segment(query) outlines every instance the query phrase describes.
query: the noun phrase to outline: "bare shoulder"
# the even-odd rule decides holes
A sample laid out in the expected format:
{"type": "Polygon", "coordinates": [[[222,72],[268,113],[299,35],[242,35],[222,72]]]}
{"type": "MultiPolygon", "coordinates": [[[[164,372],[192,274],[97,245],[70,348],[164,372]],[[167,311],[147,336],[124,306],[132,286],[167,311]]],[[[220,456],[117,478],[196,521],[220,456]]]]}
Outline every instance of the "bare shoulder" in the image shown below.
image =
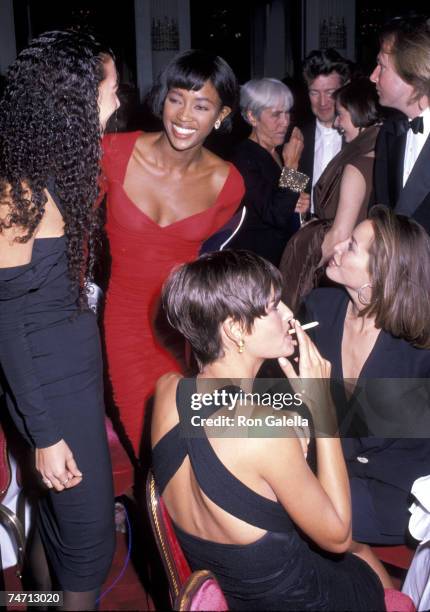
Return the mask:
{"type": "Polygon", "coordinates": [[[298,436],[288,436],[286,437],[272,437],[259,440],[260,444],[257,445],[252,456],[255,463],[256,469],[262,478],[268,482],[276,493],[281,488],[285,487],[285,483],[300,475],[305,479],[311,471],[306,461],[306,454],[298,436]]]}
{"type": "Polygon", "coordinates": [[[228,173],[230,166],[230,164],[214,153],[210,151],[206,148],[203,148],[203,162],[205,166],[210,167],[213,171],[217,171],[221,172],[228,173]]]}
{"type": "Polygon", "coordinates": [[[10,185],[6,185],[3,189],[3,193],[0,200],[0,268],[5,268],[28,264],[31,260],[34,237],[24,241],[21,240],[26,237],[28,232],[26,228],[11,223],[11,216],[14,206],[12,201],[10,185]]]}
{"type": "Polygon", "coordinates": [[[354,184],[361,183],[365,182],[365,178],[362,173],[360,169],[356,166],[352,164],[347,164],[344,169],[342,176],[342,181],[344,184],[349,182],[354,184]]]}
{"type": "Polygon", "coordinates": [[[162,399],[164,395],[168,395],[173,392],[176,392],[176,388],[179,381],[182,377],[179,373],[175,372],[168,372],[159,378],[156,383],[156,396],[162,399]]]}
{"type": "Polygon", "coordinates": [[[135,151],[145,157],[151,156],[152,152],[152,148],[160,139],[163,135],[163,132],[141,132],[137,138],[135,142],[135,151]]]}
{"type": "Polygon", "coordinates": [[[7,225],[8,223],[8,219],[13,209],[12,193],[11,192],[12,190],[10,184],[2,182],[0,182],[0,223],[7,225]]]}
{"type": "Polygon", "coordinates": [[[230,171],[231,165],[217,155],[208,150],[209,149],[204,148],[203,150],[204,154],[202,162],[203,167],[205,172],[211,173],[211,174],[216,181],[224,182],[226,179],[230,171]]]}
{"type": "Polygon", "coordinates": [[[153,446],[171,429],[177,424],[179,419],[176,407],[176,391],[178,383],[182,376],[174,371],[166,374],[159,378],[156,384],[154,404],[151,426],[151,440],[153,446]]]}
{"type": "Polygon", "coordinates": [[[254,463],[260,474],[265,474],[269,469],[272,474],[279,473],[280,478],[285,478],[286,461],[295,463],[297,461],[301,463],[305,461],[305,457],[298,436],[292,432],[278,437],[274,431],[274,426],[261,431],[258,437],[252,437],[246,438],[245,448],[247,448],[249,456],[254,463]],[[276,456],[276,461],[272,460],[276,456]]]}

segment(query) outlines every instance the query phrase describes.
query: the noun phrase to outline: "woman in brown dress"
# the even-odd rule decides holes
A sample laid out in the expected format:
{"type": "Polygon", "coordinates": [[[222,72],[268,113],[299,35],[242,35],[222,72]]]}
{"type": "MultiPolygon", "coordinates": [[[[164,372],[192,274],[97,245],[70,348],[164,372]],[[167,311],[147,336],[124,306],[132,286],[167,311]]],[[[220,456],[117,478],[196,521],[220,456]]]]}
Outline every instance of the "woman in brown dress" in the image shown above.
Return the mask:
{"type": "Polygon", "coordinates": [[[345,143],[342,149],[329,164],[314,188],[315,218],[303,227],[289,242],[282,257],[280,268],[284,278],[284,289],[283,298],[296,311],[302,298],[319,284],[323,264],[329,260],[333,253],[334,245],[348,237],[356,225],[366,218],[372,190],[375,142],[379,129],[379,110],[375,86],[366,78],[359,78],[335,91],[336,109],[336,118],[334,124],[344,135],[345,143]]]}

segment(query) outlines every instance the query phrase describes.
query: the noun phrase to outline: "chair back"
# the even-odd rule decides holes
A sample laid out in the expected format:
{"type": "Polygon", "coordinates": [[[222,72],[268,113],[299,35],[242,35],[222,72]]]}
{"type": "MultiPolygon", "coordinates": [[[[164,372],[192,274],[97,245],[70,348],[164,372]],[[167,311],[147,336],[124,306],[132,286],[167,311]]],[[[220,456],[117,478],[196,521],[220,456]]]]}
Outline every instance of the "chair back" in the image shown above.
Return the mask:
{"type": "Polygon", "coordinates": [[[175,602],[183,586],[191,574],[191,570],[178,541],[170,518],[164,503],[158,491],[153,474],[149,471],[146,483],[146,501],[152,529],[168,580],[171,598],[172,602],[175,602]]]}
{"type": "Polygon", "coordinates": [[[175,610],[184,611],[201,612],[212,611],[216,612],[221,611],[228,611],[228,606],[226,600],[219,584],[214,575],[209,570],[200,570],[192,573],[182,588],[175,602],[174,607],[175,610]]]}
{"type": "Polygon", "coordinates": [[[407,595],[395,589],[389,588],[384,589],[385,595],[385,604],[387,612],[416,612],[416,608],[414,603],[412,599],[407,595]]]}

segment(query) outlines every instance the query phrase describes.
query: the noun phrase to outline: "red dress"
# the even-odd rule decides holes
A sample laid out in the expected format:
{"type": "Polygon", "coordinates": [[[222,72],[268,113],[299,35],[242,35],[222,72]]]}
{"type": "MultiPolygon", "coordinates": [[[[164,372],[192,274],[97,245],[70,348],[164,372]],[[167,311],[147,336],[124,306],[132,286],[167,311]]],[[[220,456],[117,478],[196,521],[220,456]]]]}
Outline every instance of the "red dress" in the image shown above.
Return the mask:
{"type": "Polygon", "coordinates": [[[174,266],[196,258],[203,241],[225,224],[237,210],[244,193],[243,179],[232,164],[224,185],[215,202],[209,209],[163,227],[154,222],[129,199],[123,188],[126,171],[135,143],[141,132],[133,132],[107,135],[104,139],[103,167],[107,192],[107,227],[112,263],[104,320],[109,373],[116,405],[119,411],[121,422],[137,456],[141,440],[145,408],[148,400],[152,396],[157,379],[169,370],[181,371],[179,360],[172,354],[175,347],[171,332],[157,331],[160,293],[163,283],[174,266]]]}

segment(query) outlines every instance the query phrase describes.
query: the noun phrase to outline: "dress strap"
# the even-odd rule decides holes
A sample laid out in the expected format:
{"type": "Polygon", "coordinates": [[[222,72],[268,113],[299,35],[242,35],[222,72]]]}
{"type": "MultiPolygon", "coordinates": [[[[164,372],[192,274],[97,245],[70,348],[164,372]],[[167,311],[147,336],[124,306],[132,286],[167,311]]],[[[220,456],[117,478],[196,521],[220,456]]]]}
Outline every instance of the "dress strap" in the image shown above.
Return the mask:
{"type": "MultiPolygon", "coordinates": [[[[204,426],[194,435],[190,434],[190,428],[185,427],[189,421],[189,414],[191,407],[192,394],[196,392],[196,379],[181,379],[178,384],[177,395],[177,404],[181,428],[187,448],[192,468],[200,488],[214,503],[227,512],[248,523],[265,530],[280,532],[289,532],[293,530],[294,526],[283,507],[277,502],[268,499],[260,495],[248,487],[232,474],[224,465],[218,457],[205,434],[204,426]]],[[[219,406],[207,406],[204,416],[208,416],[217,410],[219,406]]]]}
{"type": "Polygon", "coordinates": [[[168,432],[163,437],[155,446],[152,451],[152,466],[156,482],[161,495],[169,482],[182,464],[188,452],[187,446],[184,440],[180,436],[180,426],[178,424],[168,432]]]}
{"type": "Polygon", "coordinates": [[[128,165],[133,152],[136,141],[143,133],[142,131],[135,131],[131,132],[127,132],[106,134],[103,138],[102,144],[103,152],[102,165],[107,176],[112,180],[118,182],[123,185],[128,165]]]}
{"type": "Polygon", "coordinates": [[[56,189],[55,179],[52,175],[47,178],[47,182],[46,186],[49,193],[54,202],[62,215],[64,216],[64,209],[62,205],[56,189]]]}

